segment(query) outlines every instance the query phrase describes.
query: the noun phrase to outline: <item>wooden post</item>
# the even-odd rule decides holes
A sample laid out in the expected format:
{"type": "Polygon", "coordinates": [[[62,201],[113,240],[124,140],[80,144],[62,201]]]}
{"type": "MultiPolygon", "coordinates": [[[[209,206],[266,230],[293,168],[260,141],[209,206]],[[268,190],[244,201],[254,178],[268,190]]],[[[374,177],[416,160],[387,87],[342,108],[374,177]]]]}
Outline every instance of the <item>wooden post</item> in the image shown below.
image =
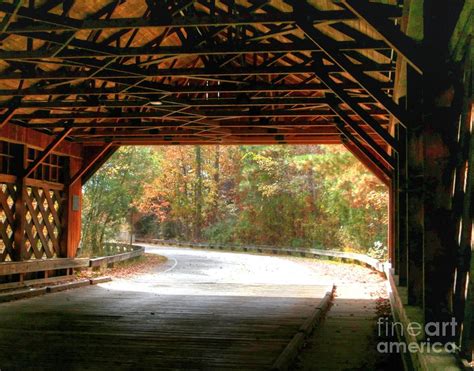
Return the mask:
{"type": "MultiPolygon", "coordinates": [[[[459,322],[463,320],[463,327],[460,333],[460,338],[461,354],[469,360],[472,360],[472,353],[470,350],[470,340],[474,338],[472,322],[474,301],[474,290],[472,282],[474,275],[474,260],[472,258],[474,246],[473,241],[472,228],[474,217],[473,187],[474,183],[474,141],[473,134],[467,131],[465,134],[466,141],[464,143],[466,150],[464,172],[465,178],[460,189],[463,194],[462,210],[462,214],[460,226],[459,243],[460,247],[458,257],[459,261],[458,266],[458,274],[461,279],[457,282],[455,301],[455,315],[459,322]]],[[[466,109],[466,114],[464,120],[466,128],[469,126],[473,119],[474,104],[470,103],[466,109]]]]}
{"type": "Polygon", "coordinates": [[[27,160],[26,158],[27,154],[26,150],[26,146],[23,145],[14,147],[15,155],[15,173],[17,177],[16,186],[16,193],[14,217],[15,221],[13,228],[14,232],[14,253],[12,259],[16,261],[24,260],[25,252],[25,237],[26,215],[26,205],[25,200],[27,196],[26,191],[26,185],[25,178],[22,176],[24,171],[27,160]]]}
{"type": "Polygon", "coordinates": [[[423,139],[421,109],[421,78],[407,65],[407,109],[411,114],[413,125],[407,129],[407,232],[408,240],[407,265],[408,304],[422,307],[423,303],[424,281],[423,282],[424,224],[423,183],[423,139]]]}
{"type": "MultiPolygon", "coordinates": [[[[456,235],[456,219],[453,210],[453,182],[457,161],[459,157],[458,128],[464,95],[463,87],[455,67],[449,64],[448,47],[452,24],[457,21],[460,2],[449,4],[432,0],[425,0],[423,9],[424,37],[424,50],[428,63],[425,68],[423,79],[423,133],[424,147],[423,151],[424,179],[424,268],[425,298],[424,314],[426,322],[450,322],[454,315],[452,299],[455,267],[455,258],[458,247],[456,235]]],[[[440,334],[439,341],[451,341],[455,339],[455,334],[440,334]]]]}
{"type": "MultiPolygon", "coordinates": [[[[81,235],[81,224],[82,183],[80,178],[73,183],[69,184],[68,189],[68,217],[67,240],[67,257],[72,258],[76,257],[77,251],[79,246],[81,235]]],[[[82,168],[82,161],[71,158],[70,161],[70,174],[72,175],[77,173],[82,168]]]]}
{"type": "MultiPolygon", "coordinates": [[[[453,177],[455,169],[457,154],[457,123],[459,119],[460,111],[454,100],[457,93],[454,81],[453,83],[440,90],[433,86],[431,91],[436,92],[431,101],[432,107],[425,107],[425,118],[423,131],[424,143],[424,202],[425,220],[424,231],[425,235],[424,266],[425,298],[425,321],[449,322],[453,315],[451,297],[453,288],[455,255],[457,250],[455,218],[452,208],[453,177]],[[429,108],[431,114],[427,115],[429,108]]],[[[427,98],[428,94],[425,90],[425,104],[431,103],[427,98]]],[[[462,98],[462,89],[459,93],[462,98]]]]}
{"type": "Polygon", "coordinates": [[[398,254],[397,255],[397,273],[399,277],[399,282],[397,283],[401,286],[407,286],[408,278],[407,279],[408,269],[408,227],[407,223],[408,219],[407,211],[408,209],[407,186],[407,150],[406,146],[407,140],[406,129],[400,125],[397,125],[397,135],[400,147],[397,157],[398,161],[397,170],[397,193],[396,195],[398,220],[396,233],[397,237],[398,254]]]}
{"type": "Polygon", "coordinates": [[[64,192],[61,204],[61,208],[62,212],[61,217],[61,234],[59,243],[60,243],[60,257],[68,257],[68,246],[69,226],[71,197],[70,186],[70,171],[70,167],[71,158],[67,157],[63,169],[64,192]]]}
{"type": "Polygon", "coordinates": [[[387,206],[388,218],[387,238],[388,246],[388,258],[393,267],[396,267],[395,256],[396,256],[395,251],[395,234],[397,214],[396,208],[397,206],[395,200],[396,185],[393,178],[388,187],[388,208],[387,206]]]}

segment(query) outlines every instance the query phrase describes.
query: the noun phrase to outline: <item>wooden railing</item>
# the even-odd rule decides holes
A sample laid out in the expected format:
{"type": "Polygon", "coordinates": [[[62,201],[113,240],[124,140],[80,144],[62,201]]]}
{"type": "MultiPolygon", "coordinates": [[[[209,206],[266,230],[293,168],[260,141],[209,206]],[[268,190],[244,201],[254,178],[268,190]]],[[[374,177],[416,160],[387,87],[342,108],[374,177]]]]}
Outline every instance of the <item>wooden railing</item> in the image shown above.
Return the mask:
{"type": "Polygon", "coordinates": [[[0,278],[14,275],[18,275],[18,279],[13,282],[0,283],[0,290],[53,282],[66,279],[72,274],[74,269],[83,268],[96,268],[110,266],[111,264],[138,257],[144,253],[144,247],[125,244],[114,244],[110,243],[106,245],[105,249],[110,255],[104,257],[92,258],[74,258],[35,259],[15,262],[4,262],[0,263],[0,278]],[[41,278],[35,277],[39,275],[43,276],[41,278]]]}
{"type": "Polygon", "coordinates": [[[106,246],[106,251],[115,253],[113,255],[103,256],[105,257],[91,258],[90,261],[90,267],[94,268],[99,267],[103,267],[108,266],[115,263],[127,260],[141,256],[145,252],[145,247],[126,244],[117,244],[107,243],[106,246]]]}

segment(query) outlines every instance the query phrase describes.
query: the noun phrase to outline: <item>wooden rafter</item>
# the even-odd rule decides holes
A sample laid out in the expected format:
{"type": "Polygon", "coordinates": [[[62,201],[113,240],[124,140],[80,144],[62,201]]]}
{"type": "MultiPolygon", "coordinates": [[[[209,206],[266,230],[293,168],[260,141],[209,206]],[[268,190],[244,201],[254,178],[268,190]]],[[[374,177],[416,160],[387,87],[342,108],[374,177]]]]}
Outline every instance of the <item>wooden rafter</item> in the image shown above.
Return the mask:
{"type": "Polygon", "coordinates": [[[51,142],[39,155],[28,167],[23,174],[23,178],[28,178],[55,149],[71,132],[74,129],[67,127],[57,136],[51,142]]]}
{"type": "Polygon", "coordinates": [[[93,166],[97,163],[96,162],[103,158],[104,156],[109,150],[109,149],[114,145],[110,142],[101,147],[99,151],[90,159],[86,162],[84,166],[76,173],[74,175],[71,179],[69,185],[71,186],[74,184],[86,174],[91,168],[93,166]]]}
{"type": "Polygon", "coordinates": [[[342,142],[345,148],[351,153],[372,173],[383,183],[388,187],[390,183],[390,180],[387,175],[376,163],[372,162],[372,159],[369,157],[362,151],[357,146],[347,139],[343,139],[342,142]]]}
{"type": "Polygon", "coordinates": [[[342,3],[350,10],[360,18],[367,22],[385,41],[389,45],[407,60],[407,61],[418,73],[423,74],[424,67],[423,66],[422,53],[420,50],[422,46],[406,35],[389,20],[376,13],[369,2],[364,0],[342,0],[342,3]]]}
{"type": "MultiPolygon", "coordinates": [[[[276,15],[256,14],[251,16],[242,14],[238,15],[232,15],[208,16],[202,15],[194,17],[180,17],[168,18],[164,17],[107,19],[95,20],[81,20],[63,16],[58,16],[51,13],[37,12],[26,7],[22,7],[16,10],[18,15],[33,21],[28,24],[14,23],[4,32],[11,33],[29,33],[41,32],[74,31],[113,29],[170,27],[183,28],[233,26],[256,24],[294,24],[295,21],[291,14],[280,13],[276,15]]],[[[329,11],[319,12],[317,16],[313,18],[313,22],[323,22],[339,20],[349,20],[357,18],[352,12],[345,10],[329,11]]],[[[14,12],[15,8],[12,4],[2,3],[0,6],[0,11],[9,14],[14,12]]],[[[392,7],[384,7],[385,15],[395,17],[400,16],[400,11],[392,7]]]]}
{"type": "MultiPolygon", "coordinates": [[[[310,5],[298,14],[298,2],[291,0],[284,2],[293,6],[293,12],[265,0],[231,1],[183,0],[170,2],[139,0],[131,9],[127,1],[106,2],[81,13],[85,3],[73,0],[66,4],[57,0],[49,0],[37,8],[0,3],[0,14],[9,15],[16,13],[0,38],[8,41],[9,48],[0,48],[0,58],[9,66],[0,73],[0,99],[3,103],[4,118],[12,124],[49,133],[65,127],[75,128],[69,135],[74,141],[96,145],[112,142],[185,143],[255,143],[259,137],[266,143],[297,143],[313,140],[317,143],[338,142],[336,122],[339,116],[351,127],[355,135],[390,168],[392,159],[385,152],[385,144],[396,150],[397,143],[387,130],[390,113],[400,119],[404,112],[391,101],[394,65],[390,58],[391,46],[370,32],[363,32],[352,24],[361,20],[351,10],[329,6],[318,9],[310,5]],[[332,34],[312,35],[301,31],[301,21],[316,32],[321,26],[348,36],[342,40],[332,34]],[[334,93],[342,103],[334,105],[328,98],[334,93]],[[16,103],[14,109],[6,109],[12,96],[16,103]],[[27,48],[20,43],[27,38],[27,48]],[[365,51],[375,51],[370,58],[365,51]],[[86,18],[78,18],[78,14],[87,14],[86,18]],[[318,68],[314,60],[321,61],[318,68]]],[[[401,8],[383,4],[370,4],[384,20],[401,17],[401,8]]]]}
{"type": "Polygon", "coordinates": [[[351,96],[338,86],[338,85],[328,74],[324,72],[324,69],[322,65],[321,60],[315,60],[315,70],[318,76],[323,83],[335,94],[345,103],[368,125],[389,145],[396,150],[397,148],[397,144],[395,140],[386,129],[385,129],[375,120],[356,102],[355,102],[351,96]]]}
{"type": "Polygon", "coordinates": [[[357,133],[364,142],[375,152],[380,156],[382,162],[389,168],[394,169],[395,167],[394,161],[392,157],[368,134],[366,130],[362,127],[354,120],[343,110],[340,107],[337,101],[333,101],[330,105],[331,109],[336,113],[337,113],[341,120],[347,125],[356,133],[357,133]]]}
{"type": "Polygon", "coordinates": [[[341,133],[347,140],[350,144],[357,148],[357,152],[361,154],[373,165],[382,173],[385,175],[385,179],[387,180],[391,179],[392,175],[391,171],[384,165],[380,161],[369,149],[362,144],[360,140],[355,137],[341,122],[337,126],[341,133]]]}
{"type": "Polygon", "coordinates": [[[407,113],[388,96],[383,92],[378,89],[376,82],[363,72],[358,65],[353,64],[347,57],[338,50],[336,42],[332,41],[320,31],[314,28],[311,24],[305,23],[299,23],[300,26],[305,33],[307,37],[311,39],[318,47],[325,52],[329,60],[340,66],[343,70],[349,74],[376,100],[381,104],[401,123],[407,127],[408,123],[407,113]]]}

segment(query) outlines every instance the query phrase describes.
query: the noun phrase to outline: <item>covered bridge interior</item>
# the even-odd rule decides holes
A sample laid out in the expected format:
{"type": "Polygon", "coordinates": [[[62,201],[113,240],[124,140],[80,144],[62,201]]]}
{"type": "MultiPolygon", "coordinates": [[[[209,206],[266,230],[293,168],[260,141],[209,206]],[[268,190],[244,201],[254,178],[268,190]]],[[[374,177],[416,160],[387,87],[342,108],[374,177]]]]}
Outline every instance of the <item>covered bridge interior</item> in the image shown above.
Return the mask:
{"type": "Polygon", "coordinates": [[[1,269],[14,261],[28,264],[75,257],[80,241],[81,219],[81,186],[120,145],[251,144],[343,144],[390,189],[390,262],[409,306],[417,309],[425,322],[457,320],[460,325],[455,340],[469,359],[473,300],[469,278],[471,273],[473,153],[472,132],[472,2],[421,0],[370,2],[366,0],[107,0],[91,1],[67,0],[9,0],[0,3],[0,281],[8,284],[24,280],[26,276],[1,269]]]}

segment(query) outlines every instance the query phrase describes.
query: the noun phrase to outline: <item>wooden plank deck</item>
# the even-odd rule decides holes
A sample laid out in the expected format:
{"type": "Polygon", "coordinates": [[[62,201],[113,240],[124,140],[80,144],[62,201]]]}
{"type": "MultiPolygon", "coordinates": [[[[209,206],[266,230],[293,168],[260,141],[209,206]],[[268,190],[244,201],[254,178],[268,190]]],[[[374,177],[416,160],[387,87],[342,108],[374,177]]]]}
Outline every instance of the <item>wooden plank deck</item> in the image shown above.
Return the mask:
{"type": "Polygon", "coordinates": [[[273,362],[330,288],[326,286],[207,284],[184,285],[180,287],[156,286],[149,292],[117,289],[117,282],[93,287],[88,287],[0,305],[0,367],[2,371],[13,369],[60,369],[64,370],[143,369],[226,369],[259,370],[269,369],[273,362]]]}

